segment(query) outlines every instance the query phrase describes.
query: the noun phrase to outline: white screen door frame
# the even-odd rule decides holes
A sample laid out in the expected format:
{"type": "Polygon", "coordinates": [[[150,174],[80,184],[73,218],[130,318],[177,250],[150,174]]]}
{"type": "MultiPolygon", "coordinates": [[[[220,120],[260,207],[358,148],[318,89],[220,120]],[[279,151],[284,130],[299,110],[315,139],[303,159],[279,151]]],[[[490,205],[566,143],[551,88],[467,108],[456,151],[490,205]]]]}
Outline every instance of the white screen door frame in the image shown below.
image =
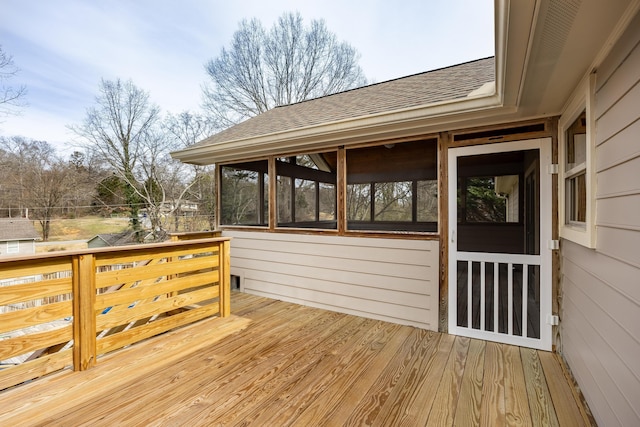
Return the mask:
{"type": "MultiPolygon", "coordinates": [[[[549,244],[552,238],[552,177],[548,170],[551,163],[551,138],[529,140],[452,148],[448,149],[449,251],[449,288],[448,329],[451,334],[550,351],[552,346],[552,326],[547,323],[547,316],[552,314],[552,251],[549,244]],[[481,252],[458,252],[458,161],[459,157],[498,153],[504,153],[525,150],[539,150],[539,255],[508,254],[481,252]],[[513,268],[517,265],[528,273],[530,266],[538,266],[540,278],[539,289],[540,296],[539,321],[539,338],[527,337],[526,328],[518,335],[512,333],[513,268]],[[468,279],[466,302],[470,304],[473,286],[479,286],[480,290],[475,290],[481,300],[476,311],[481,310],[479,325],[471,325],[471,317],[472,309],[467,306],[469,320],[466,326],[458,326],[458,262],[468,263],[467,275],[468,279]],[[498,271],[506,271],[508,276],[508,309],[508,330],[500,332],[496,331],[498,316],[498,271]],[[492,306],[496,313],[492,328],[485,328],[485,315],[491,317],[493,313],[485,313],[485,298],[493,298],[491,291],[496,296],[492,306]],[[494,272],[495,284],[485,284],[485,265],[494,272]],[[479,279],[472,284],[472,263],[476,270],[480,269],[479,279]],[[485,286],[489,286],[490,291],[485,293],[485,286]]],[[[521,301],[526,301],[527,291],[527,274],[521,273],[524,284],[518,292],[522,293],[521,301]]],[[[527,304],[523,302],[521,310],[522,321],[526,326],[527,318],[527,304]]]]}

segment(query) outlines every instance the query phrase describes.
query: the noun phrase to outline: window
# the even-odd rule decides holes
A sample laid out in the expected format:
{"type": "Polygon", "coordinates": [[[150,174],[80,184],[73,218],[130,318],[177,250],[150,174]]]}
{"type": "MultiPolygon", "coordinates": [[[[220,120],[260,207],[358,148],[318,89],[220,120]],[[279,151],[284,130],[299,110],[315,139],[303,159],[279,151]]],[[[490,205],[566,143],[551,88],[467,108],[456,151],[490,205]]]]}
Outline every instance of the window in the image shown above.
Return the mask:
{"type": "Polygon", "coordinates": [[[337,229],[337,203],[336,182],[337,152],[328,152],[276,158],[277,186],[277,222],[279,227],[288,227],[337,229]]]}
{"type": "Polygon", "coordinates": [[[563,167],[565,178],[565,194],[566,198],[565,203],[565,223],[575,225],[585,226],[586,220],[586,113],[584,110],[566,131],[565,138],[565,161],[563,167]]]}
{"type": "Polygon", "coordinates": [[[7,244],[7,254],[18,254],[19,252],[19,248],[20,246],[19,241],[8,241],[7,244]]]}
{"type": "Polygon", "coordinates": [[[268,163],[266,159],[262,161],[248,162],[221,166],[221,197],[220,201],[221,207],[221,225],[237,225],[268,226],[268,163]]]}
{"type": "Polygon", "coordinates": [[[595,198],[592,160],[595,150],[591,109],[595,76],[591,75],[588,87],[581,88],[584,95],[572,103],[560,120],[559,150],[560,156],[560,183],[559,187],[560,205],[560,236],[588,247],[595,247],[595,232],[594,228],[595,204],[595,198]]]}
{"type": "Polygon", "coordinates": [[[424,231],[437,232],[438,205],[437,190],[437,144],[435,140],[426,140],[346,150],[347,170],[347,191],[346,198],[347,220],[347,230],[424,231]]]}

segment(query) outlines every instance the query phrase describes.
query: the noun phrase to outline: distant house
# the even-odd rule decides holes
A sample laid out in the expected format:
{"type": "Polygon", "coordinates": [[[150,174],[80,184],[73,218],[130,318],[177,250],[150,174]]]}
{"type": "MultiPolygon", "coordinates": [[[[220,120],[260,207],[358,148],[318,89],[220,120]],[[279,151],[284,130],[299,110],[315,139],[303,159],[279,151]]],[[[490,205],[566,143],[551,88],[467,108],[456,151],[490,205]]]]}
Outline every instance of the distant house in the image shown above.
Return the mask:
{"type": "Polygon", "coordinates": [[[35,241],[41,238],[40,234],[36,231],[31,221],[25,218],[4,218],[0,220],[0,256],[13,256],[25,254],[31,254],[35,253],[35,241]]]}
{"type": "MultiPolygon", "coordinates": [[[[558,352],[567,362],[599,425],[640,425],[640,158],[640,1],[495,0],[495,57],[480,59],[269,110],[172,155],[185,163],[217,166],[218,225],[224,237],[231,237],[231,274],[238,277],[242,292],[474,338],[558,352]]],[[[432,55],[427,49],[415,55],[432,55]]]]}
{"type": "Polygon", "coordinates": [[[135,234],[131,231],[123,231],[125,232],[117,233],[99,234],[88,240],[87,244],[89,249],[94,248],[108,247],[128,245],[137,243],[135,238],[135,234]]]}

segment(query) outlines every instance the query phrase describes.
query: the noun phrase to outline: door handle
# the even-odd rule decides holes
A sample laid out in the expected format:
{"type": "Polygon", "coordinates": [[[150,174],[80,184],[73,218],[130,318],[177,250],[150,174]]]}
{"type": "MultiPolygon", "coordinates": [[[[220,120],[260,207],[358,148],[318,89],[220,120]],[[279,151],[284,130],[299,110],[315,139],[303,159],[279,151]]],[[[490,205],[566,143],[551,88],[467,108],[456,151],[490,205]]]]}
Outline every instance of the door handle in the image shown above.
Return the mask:
{"type": "Polygon", "coordinates": [[[455,243],[455,230],[452,230],[451,233],[451,242],[454,243],[455,243]]]}

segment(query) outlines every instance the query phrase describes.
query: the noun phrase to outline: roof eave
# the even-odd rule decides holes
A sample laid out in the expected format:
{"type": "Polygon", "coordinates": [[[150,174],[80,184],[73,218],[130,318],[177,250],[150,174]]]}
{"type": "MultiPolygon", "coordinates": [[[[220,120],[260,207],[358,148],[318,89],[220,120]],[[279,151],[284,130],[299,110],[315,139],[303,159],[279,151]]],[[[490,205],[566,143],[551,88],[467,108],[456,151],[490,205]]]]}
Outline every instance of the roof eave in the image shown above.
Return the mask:
{"type": "Polygon", "coordinates": [[[504,113],[501,94],[494,93],[488,96],[478,96],[382,113],[337,121],[254,137],[232,140],[213,145],[193,147],[171,153],[172,157],[186,163],[201,165],[245,159],[249,156],[253,158],[298,151],[333,148],[344,145],[351,145],[378,139],[393,138],[430,133],[443,130],[443,125],[457,122],[479,114],[486,116],[490,110],[499,110],[504,113]]]}
{"type": "Polygon", "coordinates": [[[511,115],[517,112],[522,89],[525,65],[530,47],[530,32],[536,11],[534,6],[523,7],[520,3],[513,4],[511,0],[495,0],[495,83],[493,93],[474,96],[342,120],[258,136],[226,141],[216,144],[193,147],[171,153],[172,157],[186,163],[201,165],[263,157],[270,155],[291,153],[306,150],[325,149],[371,141],[420,135],[449,130],[479,119],[487,119],[511,115]]]}

